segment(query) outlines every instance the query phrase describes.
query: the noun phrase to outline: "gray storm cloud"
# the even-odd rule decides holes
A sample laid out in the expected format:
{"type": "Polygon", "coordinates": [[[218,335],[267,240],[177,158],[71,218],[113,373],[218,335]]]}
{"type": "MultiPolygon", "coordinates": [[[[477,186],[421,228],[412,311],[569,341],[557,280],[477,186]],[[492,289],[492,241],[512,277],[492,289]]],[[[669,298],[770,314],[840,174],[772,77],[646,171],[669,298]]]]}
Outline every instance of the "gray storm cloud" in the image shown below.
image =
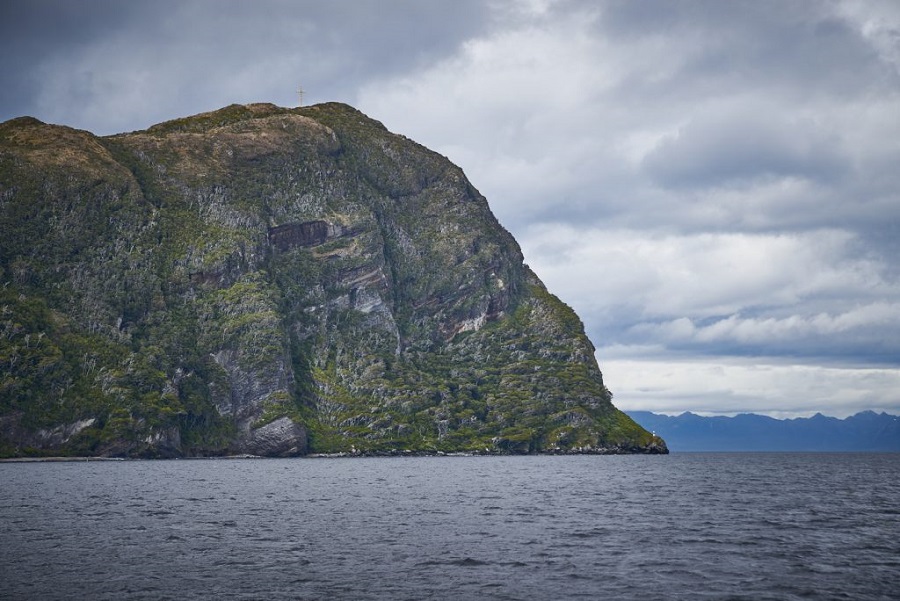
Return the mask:
{"type": "Polygon", "coordinates": [[[521,244],[531,266],[584,320],[619,406],[670,411],[757,411],[780,415],[900,409],[900,180],[900,4],[889,0],[805,2],[498,0],[219,1],[195,0],[153,2],[8,0],[0,8],[0,120],[28,114],[104,134],[143,128],[153,123],[244,101],[296,105],[298,85],[306,90],[306,102],[343,100],[459,164],[521,244]]]}

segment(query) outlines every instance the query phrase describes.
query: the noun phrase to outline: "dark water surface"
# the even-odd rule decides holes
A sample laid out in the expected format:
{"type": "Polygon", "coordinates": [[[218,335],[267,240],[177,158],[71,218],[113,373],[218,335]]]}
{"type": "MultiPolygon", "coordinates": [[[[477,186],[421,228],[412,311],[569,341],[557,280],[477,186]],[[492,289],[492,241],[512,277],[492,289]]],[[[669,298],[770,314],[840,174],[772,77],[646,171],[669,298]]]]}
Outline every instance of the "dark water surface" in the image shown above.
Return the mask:
{"type": "Polygon", "coordinates": [[[472,457],[169,461],[0,464],[0,599],[753,599],[900,599],[900,454],[675,454],[668,456],[472,457]]]}

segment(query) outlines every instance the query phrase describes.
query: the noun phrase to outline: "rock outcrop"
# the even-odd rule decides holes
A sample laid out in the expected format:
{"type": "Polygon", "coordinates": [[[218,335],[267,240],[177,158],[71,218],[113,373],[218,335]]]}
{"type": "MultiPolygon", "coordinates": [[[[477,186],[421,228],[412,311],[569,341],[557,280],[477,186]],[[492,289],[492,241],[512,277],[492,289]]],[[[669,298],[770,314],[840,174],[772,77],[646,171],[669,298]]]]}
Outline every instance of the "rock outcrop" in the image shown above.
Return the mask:
{"type": "Polygon", "coordinates": [[[157,125],[148,130],[106,137],[21,117],[0,126],[0,455],[55,454],[166,456],[242,453],[278,456],[344,452],[665,452],[665,444],[614,408],[580,321],[524,264],[520,249],[458,167],[345,105],[325,104],[292,110],[263,104],[238,106],[157,125]]]}

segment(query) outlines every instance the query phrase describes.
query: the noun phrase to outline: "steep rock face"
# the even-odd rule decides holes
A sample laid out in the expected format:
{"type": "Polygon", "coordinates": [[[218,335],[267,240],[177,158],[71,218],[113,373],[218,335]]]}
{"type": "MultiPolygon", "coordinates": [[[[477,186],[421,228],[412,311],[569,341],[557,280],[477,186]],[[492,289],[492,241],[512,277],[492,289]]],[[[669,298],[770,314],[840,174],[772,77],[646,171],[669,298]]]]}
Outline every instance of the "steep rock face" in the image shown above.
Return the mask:
{"type": "Polygon", "coordinates": [[[265,105],[236,106],[108,138],[23,118],[0,124],[0,367],[0,454],[64,453],[163,456],[234,453],[297,455],[311,451],[662,452],[666,446],[613,407],[579,319],[530,273],[513,238],[496,222],[485,201],[455,165],[344,105],[327,104],[291,110],[265,105]]]}

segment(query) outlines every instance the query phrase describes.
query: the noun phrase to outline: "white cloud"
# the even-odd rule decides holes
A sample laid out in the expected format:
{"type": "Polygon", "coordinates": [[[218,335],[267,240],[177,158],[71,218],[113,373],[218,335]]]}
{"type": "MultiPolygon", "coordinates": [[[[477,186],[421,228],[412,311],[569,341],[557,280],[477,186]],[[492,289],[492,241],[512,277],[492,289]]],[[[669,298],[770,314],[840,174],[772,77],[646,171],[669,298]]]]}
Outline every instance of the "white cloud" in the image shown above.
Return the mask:
{"type": "Polygon", "coordinates": [[[625,410],[648,410],[662,413],[679,414],[685,411],[710,415],[732,415],[744,412],[760,413],[779,418],[806,417],[818,412],[841,418],[865,410],[886,411],[893,414],[900,412],[900,370],[866,367],[837,367],[793,363],[774,360],[727,357],[678,359],[636,359],[631,357],[615,358],[620,349],[606,348],[600,353],[605,382],[613,390],[616,407],[625,410]]]}
{"type": "Polygon", "coordinates": [[[741,344],[760,344],[773,345],[810,338],[845,336],[857,330],[866,330],[873,339],[881,340],[885,333],[900,331],[900,303],[889,303],[879,302],[860,306],[836,315],[821,313],[812,316],[794,315],[782,318],[771,317],[747,318],[734,314],[707,325],[699,325],[689,318],[683,317],[659,324],[637,324],[632,329],[642,332],[650,338],[674,343],[697,342],[701,343],[730,342],[741,344]]]}
{"type": "Polygon", "coordinates": [[[837,13],[855,23],[861,32],[872,44],[884,61],[892,65],[900,74],[900,47],[897,43],[900,19],[900,5],[894,0],[846,0],[836,4],[837,13]]]}
{"type": "Polygon", "coordinates": [[[872,367],[888,368],[896,366],[896,357],[900,355],[900,325],[897,318],[900,305],[883,303],[863,306],[840,314],[794,315],[784,318],[731,315],[723,319],[705,323],[682,317],[661,323],[638,323],[616,338],[626,341],[654,341],[670,349],[693,353],[702,361],[703,357],[720,354],[750,357],[762,354],[801,358],[807,361],[832,362],[837,361],[848,365],[867,364],[872,367]]]}
{"type": "Polygon", "coordinates": [[[838,135],[812,120],[783,115],[779,106],[743,102],[736,106],[729,102],[724,102],[709,111],[696,115],[673,136],[666,137],[643,158],[643,165],[653,179],[665,187],[720,187],[733,182],[744,185],[759,179],[766,181],[776,178],[801,178],[830,184],[842,176],[847,160],[841,156],[841,141],[838,135]]]}
{"type": "Polygon", "coordinates": [[[633,230],[608,230],[557,224],[532,226],[520,239],[526,258],[551,289],[576,307],[589,312],[605,305],[633,305],[647,318],[674,316],[696,318],[729,315],[756,308],[790,307],[818,297],[839,295],[844,303],[888,295],[900,299],[900,286],[884,280],[881,275],[884,266],[874,257],[852,257],[849,250],[856,240],[852,234],[836,230],[801,232],[793,234],[704,233],[675,235],[633,230]]]}

